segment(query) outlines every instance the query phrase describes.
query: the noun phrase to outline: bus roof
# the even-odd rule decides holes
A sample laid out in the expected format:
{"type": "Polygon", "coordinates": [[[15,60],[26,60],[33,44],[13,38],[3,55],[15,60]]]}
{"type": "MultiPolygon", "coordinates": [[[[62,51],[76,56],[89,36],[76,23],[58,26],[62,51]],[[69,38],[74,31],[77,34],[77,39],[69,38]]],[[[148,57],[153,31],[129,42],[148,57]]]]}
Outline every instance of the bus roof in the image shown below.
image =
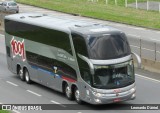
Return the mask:
{"type": "Polygon", "coordinates": [[[112,27],[95,23],[91,22],[89,22],[81,20],[76,20],[73,18],[68,17],[64,16],[46,15],[47,14],[33,13],[20,13],[18,14],[14,14],[6,16],[5,19],[7,19],[20,22],[29,24],[33,25],[40,26],[47,28],[59,30],[67,33],[71,33],[71,31],[74,31],[78,33],[85,34],[93,34],[105,32],[111,33],[112,32],[122,32],[112,27]]]}

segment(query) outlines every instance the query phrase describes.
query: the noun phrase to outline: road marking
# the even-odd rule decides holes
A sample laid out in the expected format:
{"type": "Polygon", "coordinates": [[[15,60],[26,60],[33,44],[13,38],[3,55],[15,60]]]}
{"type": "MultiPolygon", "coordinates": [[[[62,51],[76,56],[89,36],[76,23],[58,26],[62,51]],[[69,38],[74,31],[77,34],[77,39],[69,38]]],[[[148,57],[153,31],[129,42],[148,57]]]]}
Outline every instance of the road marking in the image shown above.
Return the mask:
{"type": "Polygon", "coordinates": [[[2,34],[0,34],[0,36],[5,36],[2,34]]]}
{"type": "Polygon", "coordinates": [[[14,86],[18,86],[18,85],[12,82],[8,81],[5,81],[8,83],[14,86]]]}
{"type": "Polygon", "coordinates": [[[20,112],[16,110],[11,110],[16,113],[20,113],[20,112]]]}
{"type": "Polygon", "coordinates": [[[40,97],[41,95],[30,90],[25,90],[28,92],[40,97]]]}
{"type": "Polygon", "coordinates": [[[156,41],[160,41],[160,40],[155,39],[151,39],[149,40],[156,41]]]}
{"type": "Polygon", "coordinates": [[[147,30],[144,28],[132,27],[133,29],[140,30],[147,30]]]}
{"type": "Polygon", "coordinates": [[[142,49],[150,51],[155,51],[155,50],[144,48],[140,48],[142,49]]]}
{"type": "Polygon", "coordinates": [[[51,100],[52,103],[57,104],[63,107],[67,107],[66,106],[58,102],[51,100]]]}
{"type": "Polygon", "coordinates": [[[144,78],[152,81],[160,83],[160,80],[158,80],[148,77],[142,75],[136,74],[135,73],[136,76],[144,78]]]}
{"type": "Polygon", "coordinates": [[[142,37],[138,35],[129,34],[126,35],[132,36],[138,38],[142,37]]]}
{"type": "Polygon", "coordinates": [[[129,45],[136,48],[141,48],[139,46],[129,45]]]}

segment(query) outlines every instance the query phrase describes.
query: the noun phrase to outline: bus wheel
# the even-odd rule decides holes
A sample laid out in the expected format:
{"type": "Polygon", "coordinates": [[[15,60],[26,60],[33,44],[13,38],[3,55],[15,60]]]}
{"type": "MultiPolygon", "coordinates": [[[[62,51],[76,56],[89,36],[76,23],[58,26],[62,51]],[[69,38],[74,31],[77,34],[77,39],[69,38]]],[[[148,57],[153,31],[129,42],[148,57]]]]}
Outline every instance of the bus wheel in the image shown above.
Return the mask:
{"type": "Polygon", "coordinates": [[[27,69],[25,69],[24,74],[27,85],[28,84],[32,83],[31,82],[29,73],[27,69]]]}
{"type": "Polygon", "coordinates": [[[66,82],[65,89],[65,91],[64,89],[66,97],[70,100],[71,100],[73,99],[73,95],[70,88],[66,82]]]}
{"type": "Polygon", "coordinates": [[[74,95],[75,99],[78,104],[82,104],[82,100],[80,98],[80,93],[77,87],[75,87],[74,91],[74,95]]]}
{"type": "Polygon", "coordinates": [[[23,72],[23,71],[20,66],[19,66],[17,70],[17,73],[21,80],[24,81],[25,79],[23,72]]]}

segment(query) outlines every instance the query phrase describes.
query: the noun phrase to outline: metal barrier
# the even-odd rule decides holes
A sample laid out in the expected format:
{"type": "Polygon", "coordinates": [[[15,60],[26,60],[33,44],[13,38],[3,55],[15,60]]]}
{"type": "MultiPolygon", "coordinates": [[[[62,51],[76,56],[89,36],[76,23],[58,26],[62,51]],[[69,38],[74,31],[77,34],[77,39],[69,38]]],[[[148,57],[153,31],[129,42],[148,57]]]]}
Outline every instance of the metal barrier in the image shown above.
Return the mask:
{"type": "Polygon", "coordinates": [[[128,40],[132,51],[138,54],[141,58],[148,59],[153,61],[160,62],[160,42],[155,42],[151,40],[146,40],[138,38],[134,38],[128,37],[128,40]]]}

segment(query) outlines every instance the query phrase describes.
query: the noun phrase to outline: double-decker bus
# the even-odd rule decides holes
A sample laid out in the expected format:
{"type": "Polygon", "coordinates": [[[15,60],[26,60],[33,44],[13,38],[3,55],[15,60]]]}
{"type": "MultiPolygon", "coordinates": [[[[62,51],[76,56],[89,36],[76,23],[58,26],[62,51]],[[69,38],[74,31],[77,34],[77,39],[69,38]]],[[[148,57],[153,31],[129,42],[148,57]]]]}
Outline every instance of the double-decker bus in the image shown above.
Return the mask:
{"type": "MultiPolygon", "coordinates": [[[[134,99],[136,90],[135,81],[135,75],[133,57],[126,35],[121,31],[114,28],[108,26],[65,17],[57,16],[53,16],[44,14],[26,13],[19,14],[15,14],[11,15],[5,17],[5,38],[7,58],[8,67],[10,71],[18,75],[22,81],[26,81],[28,83],[35,82],[64,93],[68,99],[75,99],[78,103],[82,103],[84,101],[91,104],[104,104],[124,101],[134,99]]],[[[138,60],[137,60],[140,64],[140,59],[138,55],[134,54],[138,60]]]]}

